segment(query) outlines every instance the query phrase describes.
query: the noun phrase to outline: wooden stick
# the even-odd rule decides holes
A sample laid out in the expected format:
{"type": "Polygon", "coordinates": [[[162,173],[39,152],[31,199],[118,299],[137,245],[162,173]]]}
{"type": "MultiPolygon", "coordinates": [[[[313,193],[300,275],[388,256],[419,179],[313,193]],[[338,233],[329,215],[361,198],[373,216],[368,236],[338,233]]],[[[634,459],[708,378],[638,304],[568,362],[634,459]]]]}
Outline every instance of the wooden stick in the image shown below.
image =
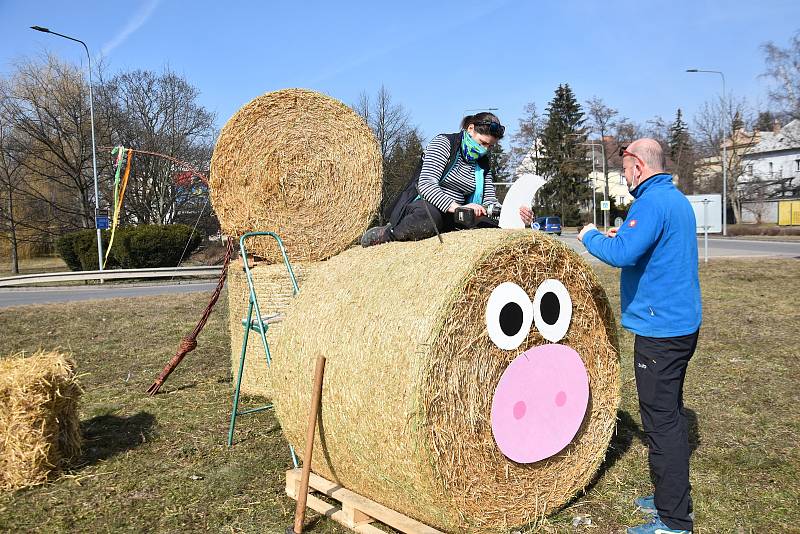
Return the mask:
{"type": "Polygon", "coordinates": [[[315,428],[321,402],[323,377],[326,360],[324,356],[318,356],[316,363],[314,384],[312,394],[311,411],[309,415],[306,443],[300,486],[298,494],[294,526],[294,530],[295,534],[302,534],[303,525],[305,517],[311,467],[311,461],[314,442],[315,428]]]}

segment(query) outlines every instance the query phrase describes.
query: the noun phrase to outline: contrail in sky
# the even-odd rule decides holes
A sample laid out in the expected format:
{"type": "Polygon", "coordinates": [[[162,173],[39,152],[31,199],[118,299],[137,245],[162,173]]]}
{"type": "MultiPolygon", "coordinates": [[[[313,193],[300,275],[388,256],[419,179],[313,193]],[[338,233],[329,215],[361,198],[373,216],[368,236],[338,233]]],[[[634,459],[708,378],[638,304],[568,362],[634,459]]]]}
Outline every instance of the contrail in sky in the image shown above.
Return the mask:
{"type": "Polygon", "coordinates": [[[143,7],[112,40],[103,45],[100,55],[104,57],[108,56],[110,52],[121,44],[141,27],[149,18],[161,0],[149,0],[143,7]]]}

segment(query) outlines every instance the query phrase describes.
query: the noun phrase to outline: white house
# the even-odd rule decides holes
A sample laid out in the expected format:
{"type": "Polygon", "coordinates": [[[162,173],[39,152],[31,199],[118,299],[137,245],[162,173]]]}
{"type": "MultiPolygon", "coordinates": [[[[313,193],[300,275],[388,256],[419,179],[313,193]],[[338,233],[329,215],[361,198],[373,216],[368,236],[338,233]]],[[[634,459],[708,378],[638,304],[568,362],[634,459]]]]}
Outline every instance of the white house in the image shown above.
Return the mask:
{"type": "Polygon", "coordinates": [[[746,150],[742,157],[742,174],[738,186],[742,200],[742,222],[777,222],[777,203],[781,200],[800,198],[800,120],[794,120],[781,128],[776,128],[771,132],[758,132],[754,140],[754,144],[746,150]]]}
{"type": "MultiPolygon", "coordinates": [[[[619,170],[613,170],[609,169],[608,173],[609,195],[609,199],[613,199],[617,206],[622,206],[630,204],[634,199],[629,191],[624,177],[619,170]]],[[[588,176],[594,182],[596,195],[598,205],[603,198],[605,187],[605,177],[601,171],[595,171],[588,176]]]]}

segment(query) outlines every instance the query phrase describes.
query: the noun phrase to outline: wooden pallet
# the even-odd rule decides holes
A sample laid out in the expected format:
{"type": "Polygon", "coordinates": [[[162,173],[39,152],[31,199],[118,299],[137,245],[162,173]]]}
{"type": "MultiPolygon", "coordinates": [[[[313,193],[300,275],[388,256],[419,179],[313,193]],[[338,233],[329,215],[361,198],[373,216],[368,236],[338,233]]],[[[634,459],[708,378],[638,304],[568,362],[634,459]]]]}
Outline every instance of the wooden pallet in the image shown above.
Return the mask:
{"type": "MultiPolygon", "coordinates": [[[[320,477],[312,472],[309,481],[309,492],[307,503],[308,507],[328,517],[357,532],[364,534],[386,534],[386,532],[371,525],[374,521],[378,521],[406,534],[445,534],[435,529],[355,493],[337,484],[320,477]],[[313,490],[339,502],[341,506],[328,503],[313,495],[313,490]]],[[[298,496],[302,469],[298,468],[286,471],[286,494],[297,501],[298,496]]]]}

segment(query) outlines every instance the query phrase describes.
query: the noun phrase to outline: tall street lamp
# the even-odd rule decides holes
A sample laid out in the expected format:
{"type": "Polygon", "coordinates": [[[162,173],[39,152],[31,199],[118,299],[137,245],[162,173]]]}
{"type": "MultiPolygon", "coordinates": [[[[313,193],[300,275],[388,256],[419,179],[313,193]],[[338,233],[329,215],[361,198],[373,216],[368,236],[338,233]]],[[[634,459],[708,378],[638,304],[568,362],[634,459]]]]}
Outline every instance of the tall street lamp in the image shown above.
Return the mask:
{"type": "MultiPolygon", "coordinates": [[[[592,152],[592,174],[593,178],[592,199],[593,223],[597,225],[596,214],[596,205],[595,201],[596,189],[595,160],[595,147],[599,146],[601,148],[603,161],[603,175],[606,176],[606,163],[604,145],[602,142],[587,141],[589,142],[579,143],[580,145],[591,146],[592,152]]],[[[608,212],[604,210],[604,226],[608,227],[608,212]]],[[[607,187],[604,187],[603,192],[604,200],[607,200],[607,187]]]]}
{"type": "Polygon", "coordinates": [[[689,73],[712,73],[719,74],[722,79],[722,118],[721,122],[723,155],[722,161],[723,179],[722,204],[723,205],[722,216],[722,230],[723,236],[727,236],[727,205],[726,201],[727,193],[727,144],[725,122],[725,118],[727,111],[727,106],[725,77],[723,72],[714,70],[692,69],[685,69],[689,73]]]}
{"type": "MultiPolygon", "coordinates": [[[[86,44],[81,40],[61,34],[39,26],[30,26],[34,30],[55,35],[80,43],[84,48],[87,54],[88,62],[90,105],[90,115],[92,148],[93,170],[95,201],[95,224],[97,228],[97,217],[99,213],[99,191],[97,174],[96,157],[95,134],[93,110],[93,102],[91,58],[86,44]]],[[[98,256],[98,267],[101,272],[103,269],[103,252],[101,236],[101,230],[96,228],[98,256]]]]}

